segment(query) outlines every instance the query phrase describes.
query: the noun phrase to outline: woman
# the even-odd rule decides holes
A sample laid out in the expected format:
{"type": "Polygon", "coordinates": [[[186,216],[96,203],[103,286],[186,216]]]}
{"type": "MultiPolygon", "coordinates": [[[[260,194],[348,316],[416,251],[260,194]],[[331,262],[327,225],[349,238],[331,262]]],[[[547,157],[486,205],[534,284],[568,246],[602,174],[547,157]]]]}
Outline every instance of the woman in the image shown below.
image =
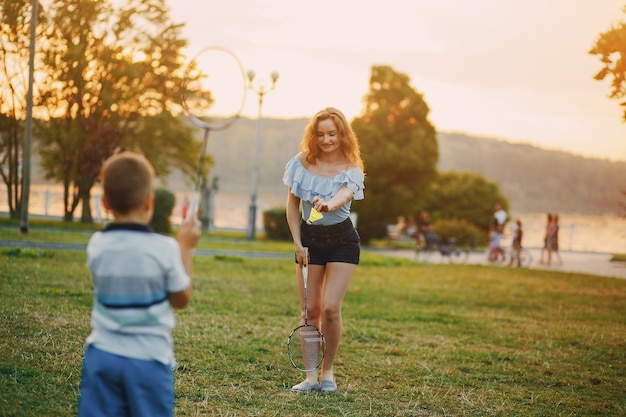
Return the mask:
{"type": "Polygon", "coordinates": [[[342,331],[342,303],[360,256],[360,239],[349,217],[352,200],[364,199],[364,167],[361,158],[358,140],[342,112],[334,108],[325,108],[314,115],[305,129],[300,145],[300,152],[286,164],[283,182],[288,186],[287,219],[295,247],[296,273],[299,289],[301,308],[301,322],[304,323],[304,312],[302,266],[309,265],[308,286],[308,313],[309,323],[321,328],[326,340],[326,351],[322,365],[319,386],[317,371],[308,372],[304,381],[292,387],[293,392],[321,391],[332,392],[337,390],[333,369],[342,331]],[[310,225],[303,219],[308,219],[313,208],[324,216],[310,225]],[[309,260],[305,256],[305,247],[309,247],[309,260]]]}
{"type": "Polygon", "coordinates": [[[547,229],[547,243],[548,247],[547,264],[550,267],[553,253],[558,260],[558,265],[562,266],[563,263],[559,253],[558,237],[559,227],[559,218],[558,214],[553,214],[550,222],[547,229]]]}
{"type": "MultiPolygon", "coordinates": [[[[541,264],[545,264],[544,257],[544,255],[547,251],[549,254],[550,246],[550,239],[549,235],[551,231],[552,218],[552,214],[551,213],[547,213],[547,217],[546,230],[544,235],[544,239],[543,246],[540,253],[540,259],[539,263],[541,264]]],[[[548,254],[548,259],[550,259],[550,257],[548,254]]]]}

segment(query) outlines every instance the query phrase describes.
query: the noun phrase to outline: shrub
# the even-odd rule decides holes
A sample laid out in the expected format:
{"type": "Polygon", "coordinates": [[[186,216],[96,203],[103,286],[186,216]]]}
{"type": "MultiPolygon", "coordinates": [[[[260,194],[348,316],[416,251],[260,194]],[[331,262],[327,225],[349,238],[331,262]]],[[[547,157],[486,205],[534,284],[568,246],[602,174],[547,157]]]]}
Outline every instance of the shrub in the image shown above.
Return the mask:
{"type": "Polygon", "coordinates": [[[158,188],[155,190],[154,209],[154,213],[150,225],[156,232],[164,235],[171,234],[172,230],[170,222],[170,218],[175,205],[175,197],[173,193],[166,189],[162,188],[158,188]]]}
{"type": "Polygon", "coordinates": [[[267,238],[272,240],[287,241],[292,239],[290,230],[286,218],[286,208],[273,208],[263,212],[263,221],[265,233],[267,238]]]}
{"type": "Polygon", "coordinates": [[[483,233],[474,225],[463,219],[462,220],[456,219],[443,219],[435,222],[433,226],[434,231],[444,239],[455,238],[457,246],[469,246],[473,247],[483,242],[484,233],[483,233]]]}

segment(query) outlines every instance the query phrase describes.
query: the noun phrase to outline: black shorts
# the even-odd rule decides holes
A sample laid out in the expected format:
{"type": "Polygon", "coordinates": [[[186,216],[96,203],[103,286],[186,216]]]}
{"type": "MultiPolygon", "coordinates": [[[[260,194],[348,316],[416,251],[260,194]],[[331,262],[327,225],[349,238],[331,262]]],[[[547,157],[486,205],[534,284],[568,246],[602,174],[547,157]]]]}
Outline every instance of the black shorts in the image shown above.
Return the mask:
{"type": "Polygon", "coordinates": [[[360,259],[360,238],[349,217],[342,222],[334,225],[324,226],[309,225],[304,221],[301,222],[301,239],[303,246],[308,247],[310,256],[309,263],[315,265],[325,265],[329,262],[338,262],[343,263],[358,264],[360,259]]]}

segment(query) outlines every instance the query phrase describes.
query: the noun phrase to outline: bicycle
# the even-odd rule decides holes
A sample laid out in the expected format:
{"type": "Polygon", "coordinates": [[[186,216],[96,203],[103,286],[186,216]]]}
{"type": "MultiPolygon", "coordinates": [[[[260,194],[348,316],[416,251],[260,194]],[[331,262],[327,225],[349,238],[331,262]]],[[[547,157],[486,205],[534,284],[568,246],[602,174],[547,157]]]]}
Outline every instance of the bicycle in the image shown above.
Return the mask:
{"type": "MultiPolygon", "coordinates": [[[[504,265],[508,259],[508,266],[513,266],[511,265],[517,264],[517,253],[512,247],[507,250],[501,247],[489,249],[487,259],[490,264],[497,265],[504,265]]],[[[521,248],[519,254],[520,259],[519,266],[522,267],[529,267],[532,262],[532,256],[529,250],[525,248],[521,248]]]]}
{"type": "Polygon", "coordinates": [[[431,241],[427,241],[417,247],[415,255],[416,260],[428,263],[431,260],[434,253],[439,253],[442,259],[447,259],[448,263],[457,264],[466,263],[469,256],[469,250],[465,248],[460,248],[455,245],[456,239],[454,238],[450,238],[445,240],[431,241]]]}

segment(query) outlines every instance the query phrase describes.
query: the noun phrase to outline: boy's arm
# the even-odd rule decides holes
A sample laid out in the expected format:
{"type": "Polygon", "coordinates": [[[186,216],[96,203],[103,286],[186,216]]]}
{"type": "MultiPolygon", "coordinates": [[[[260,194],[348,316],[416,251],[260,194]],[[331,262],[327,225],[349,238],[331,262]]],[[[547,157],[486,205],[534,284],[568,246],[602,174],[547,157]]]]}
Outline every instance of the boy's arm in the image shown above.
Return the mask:
{"type": "MultiPolygon", "coordinates": [[[[193,250],[196,246],[200,236],[200,229],[201,223],[196,216],[190,216],[187,220],[182,223],[177,235],[182,262],[187,275],[191,278],[193,270],[193,250]]],[[[185,307],[190,302],[192,291],[192,282],[187,288],[179,292],[169,293],[168,298],[172,307],[180,309],[185,307]]]]}

